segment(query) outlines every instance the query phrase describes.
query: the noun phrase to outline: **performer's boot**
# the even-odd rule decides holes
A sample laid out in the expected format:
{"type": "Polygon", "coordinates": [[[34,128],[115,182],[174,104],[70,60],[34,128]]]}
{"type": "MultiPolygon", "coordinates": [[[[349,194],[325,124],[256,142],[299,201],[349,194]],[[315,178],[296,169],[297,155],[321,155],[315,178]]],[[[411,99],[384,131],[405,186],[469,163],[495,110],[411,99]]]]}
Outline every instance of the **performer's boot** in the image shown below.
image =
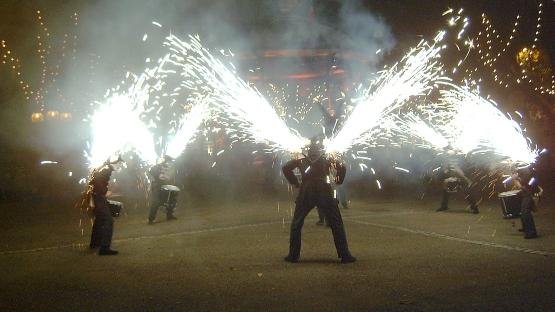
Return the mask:
{"type": "Polygon", "coordinates": [[[110,247],[101,247],[98,253],[98,254],[102,256],[105,255],[117,255],[118,253],[118,251],[110,249],[110,247]]]}
{"type": "Polygon", "coordinates": [[[352,263],[356,261],[357,259],[353,256],[349,254],[348,256],[345,256],[341,258],[341,263],[345,264],[348,263],[352,263]]]}
{"type": "Polygon", "coordinates": [[[536,229],[534,220],[531,212],[530,209],[523,209],[521,215],[522,229],[525,235],[524,238],[527,239],[531,239],[536,238],[538,237],[536,229]]]}

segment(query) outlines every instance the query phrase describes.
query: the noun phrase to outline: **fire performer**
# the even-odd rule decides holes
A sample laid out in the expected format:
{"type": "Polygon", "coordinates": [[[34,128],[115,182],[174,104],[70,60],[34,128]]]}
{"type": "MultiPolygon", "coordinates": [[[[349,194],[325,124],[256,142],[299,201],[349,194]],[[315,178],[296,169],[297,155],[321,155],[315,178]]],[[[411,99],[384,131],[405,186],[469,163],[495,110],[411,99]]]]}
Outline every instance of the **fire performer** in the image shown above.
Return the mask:
{"type": "Polygon", "coordinates": [[[511,176],[514,190],[520,190],[517,194],[521,200],[521,216],[522,230],[525,239],[532,239],[538,237],[532,212],[535,211],[537,201],[543,192],[539,184],[533,168],[528,167],[515,170],[511,176]]]}
{"type": "Polygon", "coordinates": [[[299,192],[296,200],[296,205],[290,232],[290,244],[289,253],[284,260],[290,262],[298,262],[301,248],[301,233],[305,218],[310,211],[316,206],[320,208],[324,215],[332,231],[337,252],[342,263],[350,263],[356,261],[356,258],[352,256],[348,248],[347,241],[342,219],[337,202],[334,198],[332,188],[330,184],[329,177],[330,168],[334,165],[338,173],[336,179],[336,184],[341,184],[345,178],[346,170],[343,164],[337,161],[330,159],[324,155],[324,149],[322,143],[314,137],[310,143],[307,156],[303,158],[291,160],[284,165],[282,170],[288,182],[297,188],[299,188],[299,192]],[[294,173],[297,167],[301,173],[301,182],[300,184],[294,173]]]}
{"type": "Polygon", "coordinates": [[[456,153],[451,147],[446,147],[445,152],[446,156],[440,170],[440,179],[444,185],[441,205],[436,211],[444,211],[448,209],[448,202],[451,193],[455,193],[461,188],[464,193],[471,213],[478,214],[479,212],[477,204],[472,194],[472,181],[468,178],[466,176],[459,165],[459,159],[457,159],[456,153]]]}
{"type": "Polygon", "coordinates": [[[166,217],[168,221],[178,219],[174,216],[174,212],[177,202],[177,194],[180,190],[178,188],[170,184],[171,170],[174,160],[172,157],[165,155],[162,162],[152,167],[149,172],[151,179],[150,210],[148,220],[148,224],[154,224],[157,212],[160,207],[165,207],[166,211],[166,217]]]}
{"type": "Polygon", "coordinates": [[[90,248],[93,249],[100,247],[98,255],[115,255],[119,252],[111,249],[111,244],[113,232],[114,214],[111,208],[111,203],[107,200],[108,187],[112,172],[115,170],[115,166],[124,161],[119,157],[115,162],[106,161],[103,165],[92,172],[87,193],[89,196],[90,206],[94,215],[94,221],[91,235],[90,248]]]}
{"type": "MultiPolygon", "coordinates": [[[[323,102],[317,105],[321,112],[323,117],[323,125],[324,135],[328,138],[332,137],[337,130],[341,127],[340,122],[341,121],[340,117],[335,109],[328,109],[323,102]]],[[[348,209],[349,205],[345,185],[341,184],[335,184],[334,182],[333,189],[335,190],[336,198],[344,209],[348,209]]],[[[318,214],[319,219],[316,225],[327,225],[324,213],[319,209],[321,208],[316,207],[318,214]]],[[[338,108],[343,109],[344,108],[344,104],[338,108]]]]}

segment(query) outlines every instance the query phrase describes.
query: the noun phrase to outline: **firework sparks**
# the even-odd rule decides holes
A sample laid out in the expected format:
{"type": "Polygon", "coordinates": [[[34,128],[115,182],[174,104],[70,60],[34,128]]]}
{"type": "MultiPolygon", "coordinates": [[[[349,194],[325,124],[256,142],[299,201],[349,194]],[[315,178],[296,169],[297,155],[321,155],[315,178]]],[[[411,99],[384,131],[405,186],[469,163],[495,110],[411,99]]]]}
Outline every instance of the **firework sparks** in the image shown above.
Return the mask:
{"type": "Polygon", "coordinates": [[[419,116],[413,113],[408,113],[402,118],[397,118],[395,125],[399,133],[405,134],[407,133],[412,136],[420,138],[423,142],[419,144],[424,147],[433,149],[437,150],[441,150],[448,146],[449,143],[445,136],[431,126],[426,122],[419,116]]]}
{"type": "Polygon", "coordinates": [[[199,88],[201,92],[209,94],[208,100],[221,114],[222,120],[227,120],[237,128],[228,129],[229,132],[235,132],[246,141],[268,144],[271,148],[291,152],[300,152],[303,146],[307,145],[307,140],[292,131],[278,115],[273,107],[260,93],[257,89],[250,86],[243,80],[237,76],[235,70],[223,63],[203,47],[198,37],[191,36],[188,42],[182,40],[171,34],[166,40],[166,45],[172,50],[171,61],[176,65],[182,67],[185,74],[184,86],[194,90],[199,88]]]}
{"type": "Polygon", "coordinates": [[[206,104],[199,104],[192,107],[191,112],[184,117],[181,122],[179,128],[169,141],[165,154],[173,158],[177,158],[181,154],[182,154],[187,145],[192,139],[196,133],[198,128],[204,119],[206,115],[206,104]]]}
{"type": "Polygon", "coordinates": [[[534,163],[539,154],[538,150],[532,147],[531,144],[518,123],[500,111],[495,102],[484,98],[466,88],[448,83],[449,88],[441,91],[442,101],[453,108],[452,119],[446,126],[452,135],[452,145],[464,153],[490,151],[505,158],[510,162],[529,164],[534,163]]]}
{"type": "Polygon", "coordinates": [[[109,93],[105,101],[96,105],[100,105],[91,116],[91,128],[92,144],[89,152],[86,152],[90,168],[95,167],[101,164],[112,155],[132,151],[136,152],[140,158],[148,164],[155,164],[157,157],[154,147],[154,139],[146,124],[142,121],[141,116],[148,104],[151,90],[160,90],[164,85],[161,74],[165,72],[164,67],[169,57],[161,58],[157,67],[146,69],[139,77],[133,77],[133,84],[124,92],[118,92],[119,86],[113,89],[113,93],[109,93]]]}
{"type": "Polygon", "coordinates": [[[417,47],[407,54],[400,63],[396,64],[390,69],[382,72],[380,76],[365,90],[360,98],[355,100],[355,107],[341,130],[329,142],[327,146],[327,152],[344,153],[354,145],[363,143],[370,138],[366,135],[373,129],[382,124],[385,116],[403,105],[411,97],[424,94],[432,88],[434,82],[441,79],[440,75],[441,67],[437,59],[442,48],[438,45],[445,33],[440,31],[431,45],[424,41],[420,42],[417,47]]]}
{"type": "Polygon", "coordinates": [[[141,158],[149,163],[154,163],[157,157],[154,149],[154,145],[152,135],[140,118],[141,111],[134,108],[134,103],[128,94],[121,94],[109,98],[94,114],[91,119],[92,137],[92,144],[88,158],[90,167],[95,167],[101,164],[112,155],[129,151],[134,150],[141,158]],[[118,131],[114,131],[117,127],[118,131]]]}

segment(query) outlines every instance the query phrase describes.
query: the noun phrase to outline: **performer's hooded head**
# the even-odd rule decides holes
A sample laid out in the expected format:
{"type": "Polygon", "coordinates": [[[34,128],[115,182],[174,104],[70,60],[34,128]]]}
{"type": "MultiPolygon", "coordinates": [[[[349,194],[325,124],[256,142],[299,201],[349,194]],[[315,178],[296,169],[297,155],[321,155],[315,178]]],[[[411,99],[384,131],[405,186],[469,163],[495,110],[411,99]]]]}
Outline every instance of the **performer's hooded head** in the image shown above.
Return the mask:
{"type": "Polygon", "coordinates": [[[313,162],[317,160],[324,155],[325,151],[324,145],[323,144],[323,140],[319,137],[316,136],[311,138],[310,143],[308,147],[307,156],[308,159],[313,162]]]}

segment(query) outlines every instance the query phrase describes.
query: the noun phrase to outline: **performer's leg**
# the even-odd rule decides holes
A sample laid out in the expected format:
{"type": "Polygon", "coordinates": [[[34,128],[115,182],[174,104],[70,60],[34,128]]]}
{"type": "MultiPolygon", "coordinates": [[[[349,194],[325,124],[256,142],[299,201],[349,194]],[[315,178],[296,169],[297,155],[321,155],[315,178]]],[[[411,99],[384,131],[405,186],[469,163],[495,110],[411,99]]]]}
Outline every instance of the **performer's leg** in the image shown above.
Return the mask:
{"type": "Polygon", "coordinates": [[[342,219],[337,202],[334,198],[330,197],[324,197],[319,200],[318,206],[320,206],[322,211],[325,215],[326,219],[328,223],[331,228],[337,252],[339,257],[343,259],[349,259],[353,258],[349,251],[346,236],[342,219]]]}
{"type": "Polygon", "coordinates": [[[100,209],[104,203],[103,199],[97,196],[93,197],[94,205],[95,205],[92,211],[94,215],[94,219],[92,228],[91,233],[91,238],[89,247],[92,249],[97,248],[101,246],[101,237],[102,239],[101,226],[102,218],[98,219],[99,210],[95,207],[99,207],[98,209],[100,209]]]}
{"type": "Polygon", "coordinates": [[[160,193],[162,193],[158,190],[151,190],[150,206],[149,215],[149,224],[153,223],[156,218],[156,216],[158,209],[161,204],[160,193]]]}
{"type": "Polygon", "coordinates": [[[99,210],[97,205],[98,212],[95,212],[95,219],[98,223],[98,226],[100,238],[100,246],[99,255],[114,255],[118,253],[115,251],[110,248],[111,246],[113,231],[113,225],[114,221],[109,209],[107,206],[100,208],[99,210]]]}
{"type": "Polygon", "coordinates": [[[101,248],[110,248],[112,239],[113,231],[113,225],[114,221],[112,217],[109,213],[104,213],[96,217],[99,219],[99,231],[101,234],[100,245],[101,243],[101,248]]]}
{"type": "Polygon", "coordinates": [[[93,226],[92,227],[90,243],[89,247],[92,249],[99,247],[100,247],[100,242],[99,227],[97,219],[95,218],[93,222],[93,226]]]}
{"type": "Polygon", "coordinates": [[[346,189],[344,185],[339,185],[336,187],[337,197],[338,199],[344,209],[348,209],[349,207],[348,200],[346,192],[346,189]]]}
{"type": "Polygon", "coordinates": [[[177,204],[177,194],[171,194],[167,208],[166,212],[167,220],[173,220],[177,219],[174,215],[174,211],[177,204]]]}
{"type": "Polygon", "coordinates": [[[533,199],[529,196],[525,196],[522,198],[521,209],[521,216],[522,228],[526,238],[533,238],[537,237],[537,234],[535,224],[532,213],[533,199]]]}
{"type": "Polygon", "coordinates": [[[156,219],[156,215],[159,207],[158,203],[154,203],[153,205],[152,203],[150,208],[149,215],[149,223],[152,223],[156,219]]]}
{"type": "Polygon", "coordinates": [[[469,186],[471,185],[467,185],[465,188],[465,198],[470,207],[470,211],[475,214],[479,213],[478,207],[476,202],[473,196],[471,187],[469,186]]]}
{"type": "Polygon", "coordinates": [[[435,211],[443,211],[448,209],[449,193],[450,192],[446,192],[448,191],[444,189],[443,191],[441,204],[439,208],[435,211]]]}
{"type": "Polygon", "coordinates": [[[304,220],[307,215],[313,207],[297,203],[296,205],[294,214],[290,229],[290,244],[289,253],[285,260],[292,262],[296,262],[300,256],[301,244],[301,234],[302,228],[304,224],[304,220]]]}

